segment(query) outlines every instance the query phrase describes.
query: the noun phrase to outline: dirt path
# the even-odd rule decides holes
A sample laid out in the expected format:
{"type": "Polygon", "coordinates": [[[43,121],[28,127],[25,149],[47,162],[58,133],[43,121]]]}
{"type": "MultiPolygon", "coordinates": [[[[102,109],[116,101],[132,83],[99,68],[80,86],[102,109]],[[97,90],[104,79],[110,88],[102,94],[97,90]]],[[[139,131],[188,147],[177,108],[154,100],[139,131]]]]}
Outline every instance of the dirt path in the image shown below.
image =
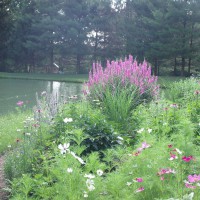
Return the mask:
{"type": "Polygon", "coordinates": [[[6,187],[4,176],[3,171],[4,157],[5,156],[0,155],[0,200],[8,200],[6,193],[6,192],[2,189],[6,187]]]}

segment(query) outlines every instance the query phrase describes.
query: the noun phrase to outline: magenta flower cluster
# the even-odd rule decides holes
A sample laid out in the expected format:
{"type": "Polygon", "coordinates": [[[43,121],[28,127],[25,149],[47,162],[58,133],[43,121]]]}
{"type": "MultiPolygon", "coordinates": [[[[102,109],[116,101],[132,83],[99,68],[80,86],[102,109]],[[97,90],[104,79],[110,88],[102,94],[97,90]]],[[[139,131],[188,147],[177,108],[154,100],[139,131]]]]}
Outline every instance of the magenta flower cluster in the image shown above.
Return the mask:
{"type": "Polygon", "coordinates": [[[112,85],[114,90],[115,84],[117,81],[117,85],[125,88],[129,85],[133,85],[137,88],[138,88],[141,95],[145,93],[146,92],[150,93],[152,97],[158,94],[159,88],[157,84],[157,77],[151,75],[151,68],[146,61],[140,64],[135,60],[133,58],[130,54],[128,58],[126,58],[123,62],[122,60],[116,61],[107,61],[107,65],[105,69],[104,70],[100,63],[94,63],[92,69],[89,73],[89,80],[86,84],[89,92],[90,93],[97,86],[102,86],[103,88],[108,84],[112,85]]]}

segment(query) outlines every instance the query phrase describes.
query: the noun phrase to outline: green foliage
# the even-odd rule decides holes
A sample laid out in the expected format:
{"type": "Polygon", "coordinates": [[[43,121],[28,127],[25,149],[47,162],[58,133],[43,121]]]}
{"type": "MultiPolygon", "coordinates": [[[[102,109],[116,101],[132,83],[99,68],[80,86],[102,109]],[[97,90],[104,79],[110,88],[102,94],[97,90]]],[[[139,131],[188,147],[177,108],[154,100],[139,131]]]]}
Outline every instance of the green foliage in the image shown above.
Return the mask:
{"type": "Polygon", "coordinates": [[[37,158],[41,153],[44,149],[48,149],[51,145],[48,141],[48,139],[49,141],[51,136],[44,125],[42,129],[37,125],[39,124],[35,124],[33,118],[28,117],[24,123],[23,137],[19,139],[19,137],[16,141],[14,148],[10,149],[6,155],[6,160],[4,168],[6,178],[7,177],[10,181],[14,178],[22,176],[22,174],[27,173],[32,171],[32,166],[34,162],[38,162],[38,158],[40,161],[41,157],[37,158]]]}
{"type": "MultiPolygon", "coordinates": [[[[45,155],[46,159],[42,164],[38,166],[36,173],[23,175],[20,179],[16,179],[12,182],[11,199],[23,198],[42,199],[51,199],[52,195],[56,199],[84,199],[84,195],[87,194],[89,199],[135,199],[150,199],[161,198],[165,199],[173,197],[179,198],[188,193],[188,189],[183,184],[188,175],[194,173],[198,173],[198,162],[192,160],[188,164],[181,159],[183,155],[195,155],[195,159],[200,159],[197,155],[198,150],[188,137],[184,137],[189,134],[180,134],[171,141],[167,137],[163,137],[158,141],[155,133],[147,134],[144,132],[140,134],[140,141],[146,141],[150,146],[143,149],[136,157],[135,154],[144,142],[139,142],[135,147],[110,149],[104,152],[104,163],[98,159],[98,153],[96,152],[84,157],[86,163],[84,167],[68,153],[64,155],[59,155],[57,148],[51,151],[52,158],[45,155]],[[87,179],[86,174],[90,174],[95,177],[90,179],[93,183],[94,189],[90,191],[87,187],[87,179]],[[168,173],[159,175],[162,169],[171,169],[173,173],[168,173]],[[169,160],[171,153],[177,154],[177,159],[169,160]],[[172,151],[176,148],[182,151],[182,155],[172,151]],[[102,177],[96,174],[100,168],[103,172],[102,177]],[[144,188],[142,192],[137,192],[139,188],[144,188]],[[141,182],[136,180],[141,177],[141,182]],[[73,171],[68,171],[70,167],[73,171]],[[168,145],[172,145],[169,149],[168,145]],[[160,179],[162,176],[163,180],[160,179]]],[[[199,198],[197,193],[195,193],[195,199],[199,198]]],[[[69,148],[80,148],[76,146],[69,148]]]]}
{"type": "Polygon", "coordinates": [[[198,79],[192,78],[188,78],[190,79],[182,80],[181,80],[172,84],[171,85],[169,93],[169,97],[173,102],[178,103],[184,105],[185,103],[189,103],[191,101],[196,101],[199,95],[197,94],[200,89],[200,85],[198,79]]]}
{"type": "MultiPolygon", "coordinates": [[[[55,134],[59,137],[61,136],[66,136],[72,138],[77,136],[75,129],[82,129],[84,136],[81,142],[82,145],[86,146],[86,148],[82,154],[87,154],[96,151],[100,151],[115,146],[117,143],[117,136],[119,136],[119,133],[115,133],[115,129],[109,122],[104,114],[99,109],[92,107],[86,102],[81,102],[83,103],[75,104],[71,103],[67,105],[63,108],[62,113],[57,117],[56,122],[54,129],[55,134]],[[66,118],[72,118],[74,122],[66,123],[63,121],[66,118]]],[[[77,144],[76,140],[75,141],[77,144]]]]}
{"type": "MultiPolygon", "coordinates": [[[[128,200],[157,199],[164,200],[173,198],[181,200],[185,199],[187,195],[194,193],[194,197],[189,199],[199,200],[199,189],[198,185],[200,181],[199,174],[199,148],[198,144],[199,122],[199,99],[197,98],[193,101],[189,101],[187,98],[183,99],[184,103],[175,104],[162,98],[157,101],[153,101],[149,104],[145,103],[136,107],[130,115],[129,128],[134,130],[130,133],[128,127],[124,130],[127,134],[120,135],[120,128],[116,133],[116,124],[110,122],[99,107],[92,107],[90,103],[85,101],[73,103],[69,103],[59,108],[60,112],[54,120],[52,124],[47,127],[43,122],[40,128],[34,129],[26,129],[25,133],[32,133],[30,134],[25,134],[23,142],[19,143],[15,150],[8,153],[5,167],[5,171],[10,181],[10,199],[53,199],[58,200],[65,199],[74,200],[87,198],[91,200],[95,199],[100,200],[121,199],[128,200]],[[194,181],[189,181],[189,176],[199,175],[194,181]],[[117,136],[123,136],[122,140],[117,136]]],[[[26,123],[29,128],[32,123],[30,119],[26,123]]]]}
{"type": "Polygon", "coordinates": [[[121,87],[117,87],[113,93],[113,89],[108,87],[104,93],[103,101],[101,106],[102,106],[104,111],[110,119],[116,122],[120,123],[124,123],[129,119],[131,111],[139,104],[139,93],[137,89],[133,87],[122,89],[121,87]]]}
{"type": "Polygon", "coordinates": [[[1,126],[0,135],[0,154],[9,149],[15,147],[17,143],[17,139],[21,140],[23,137],[23,131],[24,127],[23,126],[23,121],[31,114],[28,112],[22,112],[24,113],[19,113],[17,114],[11,113],[7,115],[4,115],[0,116],[0,128],[1,126]]]}

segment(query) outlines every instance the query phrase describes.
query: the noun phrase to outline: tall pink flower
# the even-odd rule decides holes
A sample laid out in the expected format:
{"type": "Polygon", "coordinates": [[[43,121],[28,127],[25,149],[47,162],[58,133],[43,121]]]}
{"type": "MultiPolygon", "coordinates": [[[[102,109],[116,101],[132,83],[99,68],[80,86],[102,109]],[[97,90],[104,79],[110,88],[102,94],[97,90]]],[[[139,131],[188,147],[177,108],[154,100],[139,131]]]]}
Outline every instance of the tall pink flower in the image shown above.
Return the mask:
{"type": "Polygon", "coordinates": [[[122,60],[116,61],[107,61],[107,65],[105,69],[104,70],[100,63],[94,63],[92,69],[89,73],[89,79],[87,83],[86,82],[86,86],[90,94],[95,93],[97,97],[103,97],[103,92],[105,91],[101,90],[108,84],[114,87],[116,86],[115,84],[119,85],[123,88],[124,86],[124,88],[128,86],[133,85],[138,89],[141,95],[147,92],[151,95],[151,97],[157,96],[159,91],[159,88],[157,84],[157,77],[151,75],[151,68],[148,63],[144,60],[144,62],[140,64],[135,60],[134,61],[133,56],[129,55],[130,56],[123,61],[122,60]],[[96,87],[98,86],[99,88],[96,87]]]}

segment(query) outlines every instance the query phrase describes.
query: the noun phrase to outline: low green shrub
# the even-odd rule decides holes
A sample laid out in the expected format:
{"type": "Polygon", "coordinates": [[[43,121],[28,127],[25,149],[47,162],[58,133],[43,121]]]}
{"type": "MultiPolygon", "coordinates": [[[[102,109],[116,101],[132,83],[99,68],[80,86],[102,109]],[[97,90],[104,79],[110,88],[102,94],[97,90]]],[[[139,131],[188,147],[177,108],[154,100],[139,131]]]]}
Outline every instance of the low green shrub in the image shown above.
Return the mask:
{"type": "Polygon", "coordinates": [[[56,121],[53,132],[59,137],[73,137],[75,129],[81,129],[84,134],[84,138],[81,142],[81,145],[84,145],[86,148],[82,154],[87,154],[96,151],[100,151],[109,148],[113,147],[119,143],[119,139],[120,133],[116,132],[115,127],[108,121],[106,116],[98,109],[93,107],[86,102],[82,102],[78,104],[72,103],[68,104],[62,109],[62,113],[55,119],[56,121]],[[71,122],[66,122],[64,121],[68,119],[71,122]]]}
{"type": "Polygon", "coordinates": [[[180,199],[194,191],[194,199],[198,200],[198,188],[196,185],[200,179],[192,183],[192,177],[199,172],[199,166],[197,161],[199,160],[198,149],[186,136],[190,133],[177,135],[171,140],[166,137],[161,138],[157,141],[157,134],[154,132],[149,133],[144,131],[140,133],[140,142],[134,147],[120,147],[103,151],[104,155],[104,159],[100,162],[98,152],[95,152],[82,157],[77,156],[76,152],[83,148],[75,143],[73,146],[67,145],[70,139],[64,138],[62,142],[66,142],[65,155],[61,149],[65,145],[59,145],[59,149],[56,143],[50,152],[43,152],[44,160],[35,173],[23,175],[20,179],[15,179],[12,182],[11,199],[71,199],[88,199],[92,200],[109,199],[133,199],[137,200],[146,199],[167,199],[171,198],[180,199]]]}
{"type": "Polygon", "coordinates": [[[200,84],[198,79],[192,78],[188,78],[188,79],[177,81],[179,82],[173,82],[175,83],[171,84],[170,89],[168,92],[169,99],[174,102],[183,105],[191,101],[196,101],[196,100],[200,94],[200,84]]]}

